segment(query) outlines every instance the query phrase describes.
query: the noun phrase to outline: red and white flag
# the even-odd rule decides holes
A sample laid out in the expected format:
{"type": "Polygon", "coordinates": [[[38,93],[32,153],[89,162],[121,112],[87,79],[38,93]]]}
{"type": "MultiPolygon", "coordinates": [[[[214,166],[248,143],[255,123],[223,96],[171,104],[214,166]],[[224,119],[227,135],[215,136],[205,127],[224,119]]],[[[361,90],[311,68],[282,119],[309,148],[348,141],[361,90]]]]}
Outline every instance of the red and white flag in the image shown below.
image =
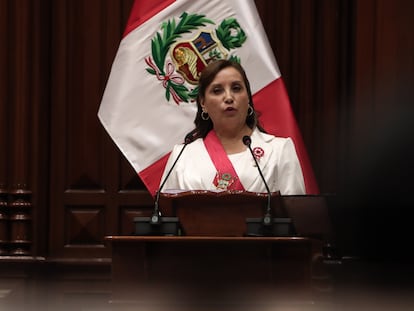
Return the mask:
{"type": "Polygon", "coordinates": [[[98,117],[108,133],[139,175],[152,195],[158,190],[161,176],[169,154],[174,144],[182,143],[185,135],[195,127],[193,123],[197,109],[194,98],[197,92],[197,76],[207,63],[220,58],[230,58],[238,60],[245,69],[251,85],[255,107],[260,114],[260,122],[267,132],[283,137],[291,137],[294,141],[305,179],[306,193],[311,194],[318,194],[318,188],[302,137],[291,108],[289,99],[275,58],[269,43],[253,0],[175,0],[135,0],[124,35],[115,58],[99,110],[98,117]]]}

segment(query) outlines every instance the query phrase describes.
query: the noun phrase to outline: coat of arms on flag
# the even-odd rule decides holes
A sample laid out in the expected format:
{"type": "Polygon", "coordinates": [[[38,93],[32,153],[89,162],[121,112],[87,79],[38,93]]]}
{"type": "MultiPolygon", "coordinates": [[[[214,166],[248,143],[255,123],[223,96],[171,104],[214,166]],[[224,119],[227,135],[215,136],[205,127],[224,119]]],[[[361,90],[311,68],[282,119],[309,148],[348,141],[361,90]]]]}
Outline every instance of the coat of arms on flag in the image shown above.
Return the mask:
{"type": "Polygon", "coordinates": [[[205,15],[191,14],[185,12],[180,16],[178,24],[173,18],[161,24],[161,33],[159,32],[154,36],[151,42],[151,47],[152,55],[145,58],[145,62],[150,68],[146,68],[147,72],[156,76],[166,90],[165,96],[168,102],[172,96],[175,103],[194,101],[197,95],[197,85],[199,76],[202,70],[211,62],[220,59],[230,59],[240,62],[240,58],[235,55],[229,55],[231,50],[242,46],[247,38],[237,19],[233,18],[224,19],[215,30],[215,32],[206,30],[202,28],[208,24],[216,25],[214,21],[205,17],[205,15]],[[191,40],[181,40],[184,33],[190,33],[198,31],[191,40]],[[167,59],[168,54],[172,59],[167,59]]]}

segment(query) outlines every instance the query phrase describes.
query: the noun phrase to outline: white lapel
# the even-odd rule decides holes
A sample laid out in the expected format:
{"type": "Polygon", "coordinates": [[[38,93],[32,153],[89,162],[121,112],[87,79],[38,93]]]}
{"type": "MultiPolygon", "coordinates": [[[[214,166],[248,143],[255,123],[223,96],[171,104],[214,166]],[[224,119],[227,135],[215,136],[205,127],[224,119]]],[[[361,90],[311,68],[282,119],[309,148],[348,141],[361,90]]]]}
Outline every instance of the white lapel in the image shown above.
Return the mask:
{"type": "MultiPolygon", "coordinates": [[[[273,137],[260,132],[258,129],[255,129],[251,136],[251,147],[254,153],[263,154],[260,156],[256,157],[257,161],[262,172],[266,176],[265,172],[270,160],[273,151],[269,143],[272,138],[273,137]]],[[[261,178],[252,156],[250,156],[245,162],[243,169],[243,171],[239,173],[242,174],[242,182],[246,190],[247,189],[265,189],[261,178]]]]}

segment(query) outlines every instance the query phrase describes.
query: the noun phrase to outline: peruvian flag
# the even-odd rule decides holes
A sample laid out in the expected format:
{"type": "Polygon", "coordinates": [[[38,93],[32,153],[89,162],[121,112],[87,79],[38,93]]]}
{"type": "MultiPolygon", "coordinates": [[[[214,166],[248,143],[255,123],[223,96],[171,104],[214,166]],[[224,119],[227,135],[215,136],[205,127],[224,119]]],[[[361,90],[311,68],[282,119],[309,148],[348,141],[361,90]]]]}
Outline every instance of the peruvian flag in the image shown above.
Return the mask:
{"type": "Polygon", "coordinates": [[[156,194],[167,158],[174,144],[182,143],[186,134],[193,129],[196,110],[195,96],[197,92],[197,78],[200,71],[210,62],[220,58],[234,59],[239,61],[246,71],[251,85],[255,108],[260,114],[260,122],[267,132],[283,137],[291,137],[294,141],[303,172],[307,194],[318,194],[318,188],[302,137],[291,108],[289,99],[275,58],[269,43],[253,0],[176,0],[155,0],[149,1],[135,0],[124,35],[115,58],[98,113],[98,117],[106,130],[124,155],[139,175],[152,195],[156,194]]]}

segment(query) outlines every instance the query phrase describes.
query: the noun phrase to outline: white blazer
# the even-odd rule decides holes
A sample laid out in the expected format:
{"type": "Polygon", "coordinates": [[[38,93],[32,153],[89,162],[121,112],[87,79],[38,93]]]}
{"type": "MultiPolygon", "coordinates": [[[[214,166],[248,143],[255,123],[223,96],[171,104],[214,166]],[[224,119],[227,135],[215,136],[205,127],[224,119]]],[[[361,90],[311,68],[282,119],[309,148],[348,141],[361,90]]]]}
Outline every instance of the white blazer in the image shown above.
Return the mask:
{"type": "MultiPolygon", "coordinates": [[[[282,138],[260,132],[257,128],[251,134],[251,148],[259,147],[263,149],[263,156],[258,159],[258,163],[271,192],[280,191],[281,195],[296,195],[305,194],[305,189],[304,180],[301,168],[296,152],[294,144],[291,138],[282,138]]],[[[187,145],[163,187],[162,191],[175,190],[205,190],[218,191],[213,183],[216,173],[216,169],[205,147],[203,140],[200,138],[187,145]]],[[[266,188],[261,178],[252,156],[248,148],[244,152],[228,156],[229,157],[241,182],[246,191],[267,193],[266,188]]],[[[170,169],[184,145],[180,144],[174,146],[169,158],[161,180],[162,182],[170,169]]]]}

